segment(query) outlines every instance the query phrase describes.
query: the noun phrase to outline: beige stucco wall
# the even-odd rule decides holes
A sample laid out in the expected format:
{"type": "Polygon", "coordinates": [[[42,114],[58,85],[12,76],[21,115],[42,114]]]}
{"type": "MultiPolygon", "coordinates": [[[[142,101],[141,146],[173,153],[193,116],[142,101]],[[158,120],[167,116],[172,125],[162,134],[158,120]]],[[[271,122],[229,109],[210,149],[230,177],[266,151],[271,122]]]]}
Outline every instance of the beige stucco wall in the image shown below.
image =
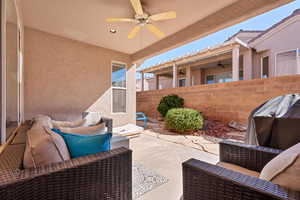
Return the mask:
{"type": "Polygon", "coordinates": [[[24,60],[25,64],[25,118],[29,119],[38,114],[46,114],[58,120],[73,120],[81,117],[81,113],[85,111],[98,111],[104,116],[113,118],[115,126],[123,125],[129,123],[135,123],[135,119],[136,99],[135,66],[132,66],[129,55],[68,39],[29,28],[25,28],[24,34],[25,50],[24,60]],[[111,61],[117,61],[126,63],[128,67],[127,76],[127,113],[121,114],[112,114],[111,101],[112,96],[111,89],[111,61]]]}
{"type": "MultiPolygon", "coordinates": [[[[257,52],[261,53],[267,51],[270,56],[270,69],[269,67],[271,77],[275,76],[275,57],[277,53],[284,51],[293,49],[300,48],[300,39],[299,35],[300,31],[300,17],[299,15],[294,18],[295,19],[290,20],[290,22],[283,24],[272,31],[270,31],[270,34],[266,34],[266,37],[262,37],[264,38],[258,43],[253,46],[256,50],[257,52]]],[[[260,59],[255,62],[260,63],[260,59]]],[[[261,58],[256,58],[259,59],[261,58]]]]}

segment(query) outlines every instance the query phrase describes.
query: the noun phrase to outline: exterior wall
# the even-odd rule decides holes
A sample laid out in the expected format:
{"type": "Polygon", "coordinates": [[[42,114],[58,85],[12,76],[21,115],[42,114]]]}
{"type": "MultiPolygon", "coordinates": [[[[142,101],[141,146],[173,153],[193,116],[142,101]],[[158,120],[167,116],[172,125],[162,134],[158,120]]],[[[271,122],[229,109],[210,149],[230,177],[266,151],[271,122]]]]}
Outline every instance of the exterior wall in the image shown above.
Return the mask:
{"type": "Polygon", "coordinates": [[[284,51],[293,49],[300,48],[300,37],[298,36],[300,31],[300,15],[296,16],[294,20],[292,18],[291,22],[287,22],[287,25],[283,24],[272,31],[271,30],[270,34],[265,34],[268,36],[262,38],[261,42],[258,43],[253,46],[256,50],[257,52],[261,52],[269,50],[270,58],[270,76],[272,77],[276,76],[275,73],[275,57],[277,53],[284,51]]]}
{"type": "Polygon", "coordinates": [[[29,119],[38,114],[46,114],[58,120],[73,120],[81,117],[81,113],[85,111],[98,111],[104,116],[113,118],[115,126],[123,125],[127,123],[135,123],[136,95],[136,88],[135,77],[136,69],[132,64],[129,55],[79,42],[65,38],[28,28],[25,28],[24,36],[25,38],[25,55],[24,59],[25,65],[25,118],[29,119]],[[112,98],[111,87],[111,61],[117,61],[126,63],[128,68],[127,75],[127,114],[112,114],[111,102],[112,98]]]}
{"type": "Polygon", "coordinates": [[[7,23],[6,28],[7,34],[6,47],[7,45],[6,52],[6,122],[17,122],[18,120],[18,72],[19,68],[18,61],[18,35],[18,31],[17,24],[9,23],[7,23]]]}
{"type": "Polygon", "coordinates": [[[147,116],[156,118],[160,115],[156,110],[158,103],[163,96],[170,94],[176,94],[185,99],[185,107],[193,108],[203,112],[203,113],[207,119],[220,120],[226,122],[228,122],[232,120],[243,123],[247,123],[247,119],[251,111],[261,104],[269,99],[280,95],[292,93],[300,93],[300,75],[295,75],[291,76],[287,76],[265,79],[259,79],[226,83],[206,85],[201,85],[189,87],[168,89],[156,91],[140,92],[137,93],[137,112],[145,112],[147,116]]]}

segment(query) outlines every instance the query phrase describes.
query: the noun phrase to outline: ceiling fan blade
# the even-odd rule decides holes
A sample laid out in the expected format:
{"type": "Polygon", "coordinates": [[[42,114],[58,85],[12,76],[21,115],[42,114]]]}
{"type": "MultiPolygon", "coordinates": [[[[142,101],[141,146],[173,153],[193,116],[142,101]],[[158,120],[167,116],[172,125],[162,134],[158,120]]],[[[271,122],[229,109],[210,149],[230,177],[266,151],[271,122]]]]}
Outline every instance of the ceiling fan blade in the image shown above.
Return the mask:
{"type": "Polygon", "coordinates": [[[139,31],[140,31],[141,27],[137,25],[137,26],[134,27],[128,35],[128,39],[130,39],[134,38],[139,31]]]}
{"type": "Polygon", "coordinates": [[[166,12],[157,14],[150,16],[150,19],[154,21],[155,21],[165,20],[172,19],[176,18],[176,12],[172,11],[168,12],[166,12]]]}
{"type": "Polygon", "coordinates": [[[156,27],[156,26],[152,24],[148,24],[146,25],[148,29],[148,30],[155,34],[156,36],[160,38],[164,37],[165,34],[156,27]]]}
{"type": "Polygon", "coordinates": [[[140,0],[130,0],[133,7],[136,13],[136,14],[141,15],[143,15],[144,14],[140,0]]]}
{"type": "Polygon", "coordinates": [[[109,22],[136,22],[136,20],[135,19],[127,18],[107,18],[106,21],[109,22]]]}

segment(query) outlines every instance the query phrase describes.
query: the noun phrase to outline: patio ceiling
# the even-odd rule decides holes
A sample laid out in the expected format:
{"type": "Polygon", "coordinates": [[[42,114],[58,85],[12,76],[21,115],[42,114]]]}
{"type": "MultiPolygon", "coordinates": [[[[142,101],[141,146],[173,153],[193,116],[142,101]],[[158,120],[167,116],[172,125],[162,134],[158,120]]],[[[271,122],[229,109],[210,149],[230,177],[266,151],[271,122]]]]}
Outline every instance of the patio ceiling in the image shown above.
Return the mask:
{"type": "Polygon", "coordinates": [[[145,10],[151,14],[156,13],[173,10],[177,12],[177,19],[154,23],[167,35],[161,40],[148,31],[143,31],[135,38],[130,40],[126,37],[135,24],[127,23],[108,23],[104,20],[109,17],[133,17],[134,13],[129,0],[30,0],[22,1],[24,20],[25,26],[72,39],[122,52],[132,56],[133,61],[140,61],[144,59],[199,38],[226,27],[237,23],[241,21],[292,1],[293,0],[219,0],[209,1],[189,0],[185,1],[179,0],[142,0],[143,5],[145,10]],[[116,29],[117,33],[112,35],[109,31],[112,28],[116,29]]]}

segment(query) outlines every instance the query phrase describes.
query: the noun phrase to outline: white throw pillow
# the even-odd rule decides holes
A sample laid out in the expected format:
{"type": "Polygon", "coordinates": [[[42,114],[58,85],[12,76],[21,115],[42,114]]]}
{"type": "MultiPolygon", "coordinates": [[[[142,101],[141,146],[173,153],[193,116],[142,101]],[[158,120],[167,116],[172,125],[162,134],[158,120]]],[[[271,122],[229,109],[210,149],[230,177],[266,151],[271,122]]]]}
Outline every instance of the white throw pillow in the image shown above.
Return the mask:
{"type": "Polygon", "coordinates": [[[105,125],[106,124],[102,123],[101,124],[93,126],[85,127],[69,128],[62,127],[58,128],[63,132],[65,133],[82,134],[90,134],[105,133],[106,129],[105,130],[105,125]]]}
{"type": "Polygon", "coordinates": [[[39,126],[50,127],[48,128],[53,128],[52,121],[50,117],[45,115],[38,115],[33,118],[34,124],[39,124],[39,126]]]}
{"type": "Polygon", "coordinates": [[[84,118],[86,121],[83,126],[93,126],[99,124],[101,121],[101,116],[99,112],[87,112],[87,114],[84,118]]]}
{"type": "Polygon", "coordinates": [[[300,191],[300,143],[297,144],[289,148],[281,153],[269,162],[263,169],[259,177],[260,178],[282,186],[292,190],[299,191],[300,191]]]}

